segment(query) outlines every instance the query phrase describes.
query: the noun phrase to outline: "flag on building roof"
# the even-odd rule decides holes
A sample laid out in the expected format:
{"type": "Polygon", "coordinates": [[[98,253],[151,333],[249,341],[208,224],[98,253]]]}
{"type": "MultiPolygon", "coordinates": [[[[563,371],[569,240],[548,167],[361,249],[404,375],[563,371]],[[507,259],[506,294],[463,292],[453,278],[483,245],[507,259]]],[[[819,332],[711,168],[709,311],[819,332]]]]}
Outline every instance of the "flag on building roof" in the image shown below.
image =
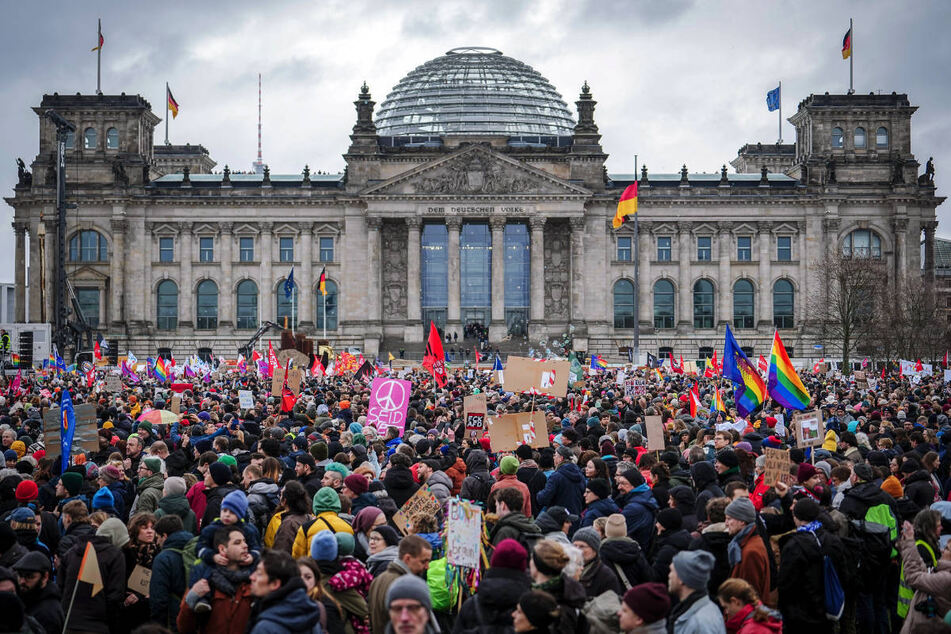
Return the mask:
{"type": "Polygon", "coordinates": [[[97,46],[92,48],[91,52],[101,51],[101,49],[104,43],[104,38],[102,34],[101,27],[101,18],[98,22],[97,39],[97,46]]]}
{"type": "Polygon", "coordinates": [[[735,384],[734,401],[739,414],[745,417],[761,406],[765,398],[766,386],[762,378],[737,343],[729,326],[726,325],[725,348],[723,360],[723,376],[735,384]]]}
{"type": "Polygon", "coordinates": [[[851,56],[852,52],[852,30],[851,25],[843,37],[842,48],[842,58],[847,59],[851,56]]]}
{"type": "Polygon", "coordinates": [[[794,368],[777,331],[774,335],[770,364],[769,363],[767,389],[772,399],[787,409],[804,410],[809,404],[812,398],[794,368]]]}
{"type": "Polygon", "coordinates": [[[778,110],[780,108],[781,94],[781,87],[777,86],[776,88],[767,92],[766,101],[768,109],[770,112],[778,110]]]}
{"type": "Polygon", "coordinates": [[[167,105],[168,109],[171,113],[174,120],[177,116],[179,109],[179,104],[174,98],[171,92],[169,87],[167,85],[167,105]]]}
{"type": "Polygon", "coordinates": [[[620,198],[612,224],[614,229],[620,228],[628,216],[633,216],[636,214],[638,205],[638,198],[637,181],[626,187],[620,198]]]}

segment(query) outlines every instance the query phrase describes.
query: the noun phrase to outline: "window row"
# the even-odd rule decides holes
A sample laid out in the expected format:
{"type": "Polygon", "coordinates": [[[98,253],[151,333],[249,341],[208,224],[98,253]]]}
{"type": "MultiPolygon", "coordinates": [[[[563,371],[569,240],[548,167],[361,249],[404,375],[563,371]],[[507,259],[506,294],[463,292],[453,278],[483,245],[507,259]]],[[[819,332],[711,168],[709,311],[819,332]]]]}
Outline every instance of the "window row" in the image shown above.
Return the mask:
{"type": "MultiPolygon", "coordinates": [[[[98,134],[96,129],[92,127],[87,127],[83,132],[83,148],[87,150],[94,150],[98,149],[98,134]]],[[[105,139],[105,149],[111,150],[115,150],[119,149],[119,133],[118,129],[114,127],[107,128],[105,139]]],[[[69,131],[66,138],[66,149],[74,149],[75,145],[75,132],[69,131]]]]}
{"type": "MultiPolygon", "coordinates": [[[[251,280],[244,280],[237,285],[235,292],[235,328],[240,329],[256,329],[260,324],[259,305],[259,292],[257,284],[251,280]]],[[[195,295],[195,329],[208,330],[217,328],[219,319],[219,287],[214,281],[206,279],[197,285],[195,295]]],[[[178,327],[179,309],[179,288],[173,280],[164,280],[156,287],[156,327],[160,330],[174,330],[178,327]]],[[[316,328],[329,330],[336,330],[338,322],[338,287],[334,281],[326,280],[326,296],[316,289],[316,328]]],[[[283,326],[285,319],[296,329],[301,319],[301,305],[299,297],[299,289],[295,283],[294,292],[288,297],[281,282],[275,293],[276,321],[283,326]]]]}
{"type": "MultiPolygon", "coordinates": [[[[675,327],[676,290],[673,283],[666,279],[660,279],[653,286],[653,324],[655,329],[671,329],[675,327]]],[[[752,329],[756,326],[755,311],[756,302],[754,285],[750,280],[740,279],[733,285],[733,326],[738,329],[752,329]]],[[[715,311],[716,299],[713,282],[701,278],[693,285],[693,328],[715,328],[715,311]]],[[[622,279],[613,284],[614,328],[635,328],[635,286],[630,280],[622,279]]],[[[785,329],[794,327],[795,292],[792,282],[780,278],[773,286],[773,323],[776,328],[785,329]]]]}
{"type": "MultiPolygon", "coordinates": [[[[238,262],[256,262],[255,237],[238,237],[238,262]]],[[[295,239],[291,237],[280,237],[278,245],[279,262],[290,263],[295,262],[295,239]]],[[[159,237],[159,262],[175,262],[175,237],[159,237]]],[[[215,262],[215,237],[199,237],[199,262],[215,262]]],[[[320,262],[334,262],[334,237],[318,237],[318,256],[320,262]]]]}
{"type": "MultiPolygon", "coordinates": [[[[867,134],[865,127],[856,127],[853,133],[853,140],[852,147],[855,149],[866,149],[868,145],[867,134]]],[[[875,145],[876,149],[887,149],[889,146],[889,134],[887,128],[883,127],[877,127],[875,138],[875,145]]],[[[832,130],[831,143],[833,149],[843,149],[845,146],[845,135],[844,130],[840,127],[834,127],[832,130]]]]}
{"type": "MultiPolygon", "coordinates": [[[[662,262],[672,261],[673,251],[673,238],[669,236],[658,236],[656,240],[656,260],[662,262]]],[[[736,261],[752,261],[753,247],[753,236],[739,236],[735,239],[737,244],[736,261]]],[[[792,236],[777,236],[775,256],[777,261],[792,261],[792,236]]],[[[696,261],[712,261],[712,236],[697,236],[696,241],[696,261]]],[[[624,262],[633,261],[633,238],[629,236],[619,236],[617,240],[617,260],[624,262]]]]}

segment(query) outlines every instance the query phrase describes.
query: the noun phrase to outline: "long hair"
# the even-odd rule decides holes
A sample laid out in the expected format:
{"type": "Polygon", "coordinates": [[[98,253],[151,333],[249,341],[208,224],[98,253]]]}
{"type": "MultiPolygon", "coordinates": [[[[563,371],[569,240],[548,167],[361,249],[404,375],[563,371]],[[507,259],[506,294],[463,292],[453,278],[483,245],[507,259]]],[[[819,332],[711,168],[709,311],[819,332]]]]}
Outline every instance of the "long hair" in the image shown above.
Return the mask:
{"type": "Polygon", "coordinates": [[[323,603],[325,599],[329,600],[335,607],[341,619],[344,617],[344,610],[334,596],[323,587],[323,577],[317,564],[311,557],[305,556],[296,560],[297,566],[304,566],[311,570],[315,579],[315,584],[308,594],[309,598],[318,603],[323,603]]]}
{"type": "Polygon", "coordinates": [[[915,538],[926,542],[931,546],[937,558],[940,557],[939,543],[935,536],[941,526],[941,516],[940,512],[928,509],[924,509],[915,515],[913,523],[915,538]]]}
{"type": "Polygon", "coordinates": [[[754,622],[764,622],[768,621],[770,614],[769,610],[761,604],[757,591],[746,581],[738,578],[729,578],[720,585],[717,592],[717,597],[721,600],[726,602],[733,598],[737,598],[745,605],[753,605],[755,608],[752,613],[752,618],[754,622]]]}

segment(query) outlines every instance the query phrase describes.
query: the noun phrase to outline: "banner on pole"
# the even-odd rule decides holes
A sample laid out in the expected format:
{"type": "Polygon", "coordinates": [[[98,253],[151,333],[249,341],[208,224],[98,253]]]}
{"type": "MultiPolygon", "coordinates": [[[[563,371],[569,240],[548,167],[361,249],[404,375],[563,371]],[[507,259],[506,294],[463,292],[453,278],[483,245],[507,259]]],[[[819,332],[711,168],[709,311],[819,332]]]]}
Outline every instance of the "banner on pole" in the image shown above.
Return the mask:
{"type": "Polygon", "coordinates": [[[481,437],[486,430],[487,410],[487,399],[484,393],[466,396],[464,400],[464,417],[465,421],[466,435],[474,438],[481,437]]]}

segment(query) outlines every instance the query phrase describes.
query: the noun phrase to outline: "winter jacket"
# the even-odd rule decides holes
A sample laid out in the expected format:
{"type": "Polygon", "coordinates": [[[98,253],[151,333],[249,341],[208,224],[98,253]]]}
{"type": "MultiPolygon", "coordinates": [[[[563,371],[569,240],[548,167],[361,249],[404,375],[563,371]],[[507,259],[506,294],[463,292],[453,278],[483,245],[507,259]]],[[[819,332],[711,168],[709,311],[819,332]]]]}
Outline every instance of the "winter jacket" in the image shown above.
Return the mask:
{"type": "Polygon", "coordinates": [[[647,484],[641,484],[629,492],[618,496],[615,500],[626,520],[628,536],[636,540],[644,551],[649,552],[654,532],[654,527],[658,506],[647,484]]]}
{"type": "Polygon", "coordinates": [[[320,611],[316,603],[309,598],[303,580],[299,577],[292,577],[285,585],[256,601],[252,614],[253,624],[249,630],[250,634],[318,634],[322,631],[319,624],[320,611]]]}
{"type": "Polygon", "coordinates": [[[938,501],[939,492],[935,488],[930,474],[927,470],[921,469],[907,476],[902,484],[905,496],[915,503],[919,509],[928,509],[933,502],[938,501]]]}
{"type": "Polygon", "coordinates": [[[280,490],[277,484],[268,478],[262,478],[251,483],[247,490],[248,515],[261,534],[266,528],[271,515],[280,502],[280,490]]]}
{"type": "Polygon", "coordinates": [[[767,604],[770,594],[770,565],[763,538],[758,533],[754,525],[749,534],[740,539],[741,553],[741,559],[731,570],[731,577],[744,579],[752,586],[762,600],[767,604]]]}
{"type": "Polygon", "coordinates": [[[51,579],[45,587],[19,595],[24,604],[26,614],[34,619],[49,633],[62,632],[65,619],[65,613],[62,604],[62,595],[57,585],[51,579]]]}
{"type": "Polygon", "coordinates": [[[323,474],[315,472],[299,479],[300,483],[304,486],[307,491],[309,497],[312,499],[317,492],[322,486],[321,482],[323,478],[323,474]]]}
{"type": "Polygon", "coordinates": [[[585,482],[582,472],[574,463],[566,462],[560,465],[548,479],[544,487],[536,496],[541,507],[557,506],[564,506],[571,514],[580,515],[584,507],[584,497],[585,482]]]}
{"type": "Polygon", "coordinates": [[[410,572],[402,562],[395,560],[389,564],[385,571],[375,578],[371,584],[367,600],[370,611],[370,625],[373,634],[383,634],[389,621],[387,605],[385,600],[388,589],[397,578],[410,572]]]}
{"type": "Polygon", "coordinates": [[[337,560],[341,570],[330,577],[327,581],[328,585],[336,592],[342,592],[346,590],[353,589],[357,590],[361,596],[366,597],[368,593],[370,585],[374,577],[369,573],[364,565],[357,559],[351,556],[346,556],[337,560]]]}
{"type": "Polygon", "coordinates": [[[691,474],[694,480],[697,493],[696,515],[699,522],[703,522],[707,520],[706,510],[706,506],[711,498],[725,496],[717,481],[717,474],[712,464],[708,462],[702,461],[696,463],[691,466],[691,474]]]}
{"type": "MultiPolygon", "coordinates": [[[[815,630],[824,631],[828,629],[825,615],[824,572],[824,560],[820,542],[825,545],[827,552],[845,550],[835,536],[819,528],[815,533],[808,531],[796,531],[779,539],[781,550],[777,583],[779,611],[783,614],[785,629],[790,632],[815,630]]],[[[837,570],[845,570],[837,564],[837,570]]]]}
{"type": "Polygon", "coordinates": [[[457,617],[452,633],[458,634],[477,629],[483,634],[506,634],[512,631],[512,614],[520,597],[531,589],[531,579],[526,573],[504,568],[489,568],[481,579],[477,594],[466,599],[457,617]]]}
{"type": "Polygon", "coordinates": [[[398,546],[394,545],[387,547],[373,555],[369,555],[366,562],[367,571],[375,578],[385,572],[391,562],[397,559],[398,555],[398,546]]]}
{"type": "Polygon", "coordinates": [[[162,493],[164,482],[164,476],[160,473],[152,475],[140,480],[137,486],[137,497],[134,503],[130,516],[142,512],[146,512],[153,513],[158,508],[158,504],[162,497],[162,493]]]}
{"type": "Polygon", "coordinates": [[[174,630],[181,600],[185,593],[187,580],[185,574],[182,551],[194,534],[184,530],[170,534],[166,539],[161,550],[152,563],[149,593],[150,616],[151,620],[163,626],[174,630]]]}
{"type": "MultiPolygon", "coordinates": [[[[291,553],[298,530],[303,524],[314,517],[309,514],[293,514],[284,512],[279,515],[275,515],[277,523],[277,527],[274,533],[273,541],[270,547],[290,553],[291,553]]],[[[272,522],[276,521],[272,518],[272,522]]]]}
{"type": "Polygon", "coordinates": [[[442,471],[433,471],[425,483],[436,498],[440,505],[440,507],[444,507],[450,496],[453,485],[451,479],[442,471]]]}
{"type": "Polygon", "coordinates": [[[203,620],[198,618],[190,606],[186,603],[184,597],[181,603],[177,620],[178,631],[220,634],[245,634],[252,611],[252,598],[250,592],[250,583],[245,582],[237,585],[234,596],[229,595],[217,588],[213,591],[210,601],[212,609],[203,620]]]}
{"type": "Polygon", "coordinates": [[[562,574],[534,587],[547,592],[555,598],[559,605],[560,614],[559,619],[550,630],[561,634],[587,634],[589,627],[587,621],[582,612],[587,597],[583,586],[575,579],[562,574]]]}
{"type": "Polygon", "coordinates": [[[419,484],[415,482],[412,473],[408,468],[400,466],[391,466],[387,471],[383,479],[383,484],[385,489],[398,507],[402,507],[405,503],[419,488],[419,484]]]}
{"type": "MultiPolygon", "coordinates": [[[[76,544],[81,542],[85,543],[88,537],[95,535],[97,529],[87,522],[74,522],[69,525],[59,543],[56,552],[62,561],[66,555],[76,544]]],[[[4,559],[0,559],[0,565],[7,566],[12,566],[12,564],[3,563],[4,559]]],[[[24,548],[23,552],[26,552],[24,548]]]]}
{"type": "Polygon", "coordinates": [[[612,498],[600,499],[588,505],[586,509],[582,512],[580,527],[585,527],[592,526],[597,518],[602,517],[607,517],[612,514],[621,512],[617,504],[612,498]]]}
{"type": "Polygon", "coordinates": [[[115,625],[126,596],[126,575],[124,554],[105,536],[84,535],[66,554],[61,566],[58,577],[63,583],[63,610],[67,611],[75,589],[75,599],[70,617],[69,625],[71,630],[86,631],[103,631],[115,625]],[[76,587],[79,570],[84,555],[87,542],[91,543],[95,550],[103,586],[101,591],[92,597],[92,586],[85,582],[76,587]]]}
{"type": "Polygon", "coordinates": [[[195,514],[192,510],[185,495],[174,495],[164,497],[159,500],[158,507],[155,512],[156,519],[166,515],[178,515],[183,521],[184,529],[194,535],[197,533],[197,520],[195,514]]]}
{"type": "Polygon", "coordinates": [[[689,546],[689,550],[703,550],[713,555],[715,559],[715,564],[708,583],[708,593],[715,598],[717,590],[722,582],[729,578],[731,570],[727,552],[728,546],[732,538],[728,533],[724,522],[718,522],[707,526],[702,530],[701,535],[693,540],[689,546]]]}
{"type": "Polygon", "coordinates": [[[651,581],[653,577],[651,568],[642,550],[637,542],[627,536],[617,538],[608,538],[602,541],[599,555],[603,563],[607,566],[617,575],[622,594],[633,586],[651,581]]]}
{"type": "MultiPolygon", "coordinates": [[[[916,592],[910,604],[914,606],[929,596],[935,598],[938,615],[947,614],[951,608],[951,561],[944,559],[939,559],[936,569],[932,571],[926,567],[915,545],[914,539],[909,540],[902,538],[898,544],[904,564],[906,583],[916,592]]],[[[912,607],[909,611],[901,630],[901,634],[912,634],[920,629],[927,620],[926,615],[912,607]]]]}
{"type": "Polygon", "coordinates": [[[611,568],[604,564],[600,557],[597,557],[591,562],[586,563],[579,580],[584,588],[588,599],[593,598],[607,591],[613,592],[623,597],[622,587],[617,575],[611,568]]]}
{"type": "Polygon", "coordinates": [[[128,511],[130,507],[129,487],[124,482],[118,481],[114,481],[105,487],[113,494],[113,505],[116,511],[118,518],[124,522],[128,522],[129,516],[128,511]]]}
{"type": "Polygon", "coordinates": [[[753,612],[758,607],[752,604],[748,604],[742,608],[732,617],[726,620],[725,626],[728,634],[782,634],[783,628],[783,621],[780,614],[772,611],[766,621],[762,622],[753,621],[753,612]]]}
{"type": "Polygon", "coordinates": [[[231,492],[239,489],[233,485],[229,484],[228,485],[218,486],[211,489],[205,489],[206,505],[204,513],[201,519],[201,527],[203,528],[209,525],[219,517],[222,500],[231,492]]]}
{"type": "Polygon", "coordinates": [[[457,457],[454,463],[444,471],[452,482],[451,495],[455,496],[459,494],[463,483],[466,477],[467,469],[465,462],[460,458],[457,457]]]}
{"type": "Polygon", "coordinates": [[[499,519],[492,528],[489,535],[490,540],[493,546],[495,546],[504,539],[510,538],[520,542],[520,535],[527,534],[541,536],[541,531],[537,525],[532,519],[517,511],[513,511],[499,519]]]}
{"type": "Polygon", "coordinates": [[[700,590],[695,592],[674,607],[668,618],[671,625],[670,631],[680,634],[724,634],[726,630],[722,613],[720,607],[710,599],[704,591],[700,590]]]}
{"type": "Polygon", "coordinates": [[[654,581],[665,583],[669,575],[669,567],[675,555],[681,551],[688,550],[691,542],[691,535],[683,528],[675,531],[665,531],[655,537],[655,552],[652,559],[653,565],[654,581]]]}
{"type": "Polygon", "coordinates": [[[326,511],[316,516],[309,526],[307,522],[303,523],[297,531],[294,540],[292,548],[292,556],[296,559],[308,555],[310,551],[310,545],[313,538],[320,530],[330,530],[335,533],[342,532],[353,534],[353,528],[335,513],[331,511],[326,511]]]}
{"type": "Polygon", "coordinates": [[[186,497],[198,521],[198,528],[201,529],[201,521],[204,515],[207,505],[207,494],[211,492],[206,490],[203,480],[199,480],[186,492],[186,497]]]}
{"type": "MultiPolygon", "coordinates": [[[[216,553],[213,543],[215,534],[217,530],[226,526],[221,520],[216,518],[214,521],[204,526],[200,532],[196,548],[196,555],[210,566],[214,564],[213,558],[216,553]]],[[[243,519],[229,526],[241,531],[245,538],[249,553],[256,558],[261,552],[261,539],[257,527],[243,519]]]]}
{"type": "Polygon", "coordinates": [[[522,493],[523,501],[521,511],[526,517],[532,517],[531,499],[531,495],[527,486],[517,478],[517,474],[501,474],[495,483],[490,489],[490,493],[505,488],[513,488],[522,493]]]}
{"type": "Polygon", "coordinates": [[[366,492],[361,494],[352,500],[350,514],[355,516],[358,513],[365,508],[378,506],[378,501],[377,497],[374,493],[366,492]]]}
{"type": "Polygon", "coordinates": [[[840,506],[839,510],[850,519],[864,519],[869,508],[882,504],[889,506],[896,521],[900,517],[894,499],[873,482],[860,482],[847,490],[840,506]]]}

